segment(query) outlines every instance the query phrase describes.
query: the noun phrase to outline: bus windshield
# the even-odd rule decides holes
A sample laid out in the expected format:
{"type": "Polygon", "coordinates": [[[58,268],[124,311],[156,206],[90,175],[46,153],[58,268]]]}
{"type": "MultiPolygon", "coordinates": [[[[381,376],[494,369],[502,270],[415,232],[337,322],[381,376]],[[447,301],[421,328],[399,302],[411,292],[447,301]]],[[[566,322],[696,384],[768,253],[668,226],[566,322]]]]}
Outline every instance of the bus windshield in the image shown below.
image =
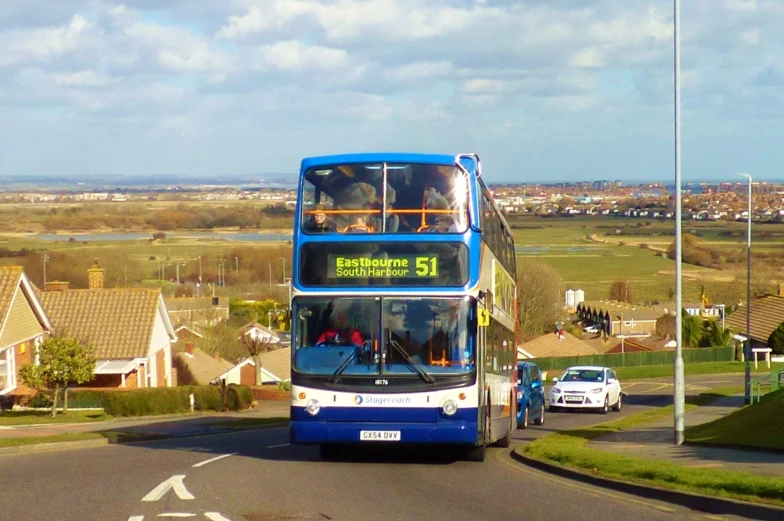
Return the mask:
{"type": "Polygon", "coordinates": [[[334,379],[376,375],[421,377],[429,383],[443,374],[461,374],[474,370],[475,364],[474,347],[469,334],[473,310],[472,299],[466,297],[448,298],[389,298],[301,297],[294,300],[294,370],[301,373],[328,376],[334,379]]]}
{"type": "Polygon", "coordinates": [[[305,233],[419,233],[426,232],[449,233],[464,233],[468,226],[468,178],[463,170],[453,165],[407,164],[382,163],[378,164],[352,164],[313,168],[305,172],[301,194],[302,228],[305,233]]]}

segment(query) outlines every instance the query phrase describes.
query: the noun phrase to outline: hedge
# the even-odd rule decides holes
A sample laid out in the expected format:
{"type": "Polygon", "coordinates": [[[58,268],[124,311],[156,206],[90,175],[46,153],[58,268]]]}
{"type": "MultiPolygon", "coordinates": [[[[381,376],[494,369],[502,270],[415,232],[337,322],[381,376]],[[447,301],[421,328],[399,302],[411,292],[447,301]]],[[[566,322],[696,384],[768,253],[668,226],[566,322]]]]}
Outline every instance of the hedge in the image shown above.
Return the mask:
{"type": "MultiPolygon", "coordinates": [[[[544,371],[565,369],[572,366],[585,365],[615,367],[626,367],[668,365],[674,364],[675,358],[675,350],[670,351],[660,351],[619,353],[579,356],[536,358],[532,360],[544,371]]],[[[735,360],[735,350],[733,346],[722,346],[724,347],[701,348],[694,348],[682,349],[684,363],[692,363],[730,361],[735,360]]]]}
{"type": "MultiPolygon", "coordinates": [[[[101,390],[69,390],[69,408],[103,408],[107,414],[114,416],[138,416],[185,413],[190,411],[189,394],[194,393],[194,409],[200,411],[222,411],[222,403],[221,386],[183,386],[167,388],[147,388],[123,391],[101,390]]],[[[253,400],[252,390],[249,386],[230,385],[227,390],[228,410],[241,410],[250,407],[253,400]]],[[[30,407],[51,407],[51,392],[39,392],[31,400],[30,407]]]]}

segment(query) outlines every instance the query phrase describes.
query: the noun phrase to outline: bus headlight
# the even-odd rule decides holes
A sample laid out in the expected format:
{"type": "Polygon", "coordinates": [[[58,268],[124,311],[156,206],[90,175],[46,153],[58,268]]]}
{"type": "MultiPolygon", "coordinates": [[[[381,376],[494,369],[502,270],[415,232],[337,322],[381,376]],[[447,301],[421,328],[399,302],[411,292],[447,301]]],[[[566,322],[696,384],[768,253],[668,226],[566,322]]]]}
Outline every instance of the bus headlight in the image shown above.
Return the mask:
{"type": "Polygon", "coordinates": [[[307,412],[313,416],[317,415],[319,413],[320,409],[320,405],[318,401],[314,399],[310,399],[307,403],[305,408],[307,412]]]}
{"type": "Polygon", "coordinates": [[[454,415],[458,411],[458,406],[457,402],[452,399],[449,399],[444,402],[442,406],[442,410],[445,415],[450,416],[454,415]]]}

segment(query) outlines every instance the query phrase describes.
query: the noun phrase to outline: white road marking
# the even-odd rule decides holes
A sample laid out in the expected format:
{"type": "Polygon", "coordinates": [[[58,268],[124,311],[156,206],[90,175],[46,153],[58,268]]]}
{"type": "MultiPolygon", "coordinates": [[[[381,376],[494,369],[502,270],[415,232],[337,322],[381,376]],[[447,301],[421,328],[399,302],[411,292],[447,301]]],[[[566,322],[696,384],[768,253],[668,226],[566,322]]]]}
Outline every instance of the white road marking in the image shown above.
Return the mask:
{"type": "Polygon", "coordinates": [[[201,467],[212,462],[213,462],[238,454],[236,453],[232,453],[230,454],[226,454],[215,457],[201,462],[193,465],[192,467],[195,468],[201,467]]]}
{"type": "Polygon", "coordinates": [[[268,446],[266,448],[270,449],[271,448],[278,448],[287,446],[291,445],[288,443],[282,443],[284,444],[280,444],[268,446]]]}
{"type": "Polygon", "coordinates": [[[156,487],[141,500],[147,502],[157,501],[163,497],[170,489],[174,489],[174,491],[181,500],[192,500],[196,498],[186,489],[183,480],[186,475],[175,475],[160,484],[156,487]]]}
{"type": "Polygon", "coordinates": [[[157,515],[157,517],[162,517],[183,518],[196,517],[197,514],[187,513],[162,513],[157,515]]]}
{"type": "Polygon", "coordinates": [[[128,519],[128,521],[142,521],[144,520],[144,516],[143,515],[141,516],[130,516],[128,519]]]}
{"type": "Polygon", "coordinates": [[[212,521],[230,521],[229,519],[221,515],[220,513],[216,512],[205,512],[205,516],[212,521]]]}

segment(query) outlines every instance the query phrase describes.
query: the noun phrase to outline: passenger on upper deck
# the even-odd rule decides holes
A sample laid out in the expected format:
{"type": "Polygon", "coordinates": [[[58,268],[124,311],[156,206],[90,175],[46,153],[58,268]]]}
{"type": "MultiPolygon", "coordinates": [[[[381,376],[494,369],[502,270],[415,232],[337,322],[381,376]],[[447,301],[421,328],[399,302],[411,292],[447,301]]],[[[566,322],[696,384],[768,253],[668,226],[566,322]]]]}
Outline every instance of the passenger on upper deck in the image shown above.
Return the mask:
{"type": "Polygon", "coordinates": [[[318,205],[314,213],[309,218],[305,224],[304,228],[308,231],[319,232],[332,232],[336,231],[336,226],[332,220],[327,218],[322,205],[318,205]]]}

